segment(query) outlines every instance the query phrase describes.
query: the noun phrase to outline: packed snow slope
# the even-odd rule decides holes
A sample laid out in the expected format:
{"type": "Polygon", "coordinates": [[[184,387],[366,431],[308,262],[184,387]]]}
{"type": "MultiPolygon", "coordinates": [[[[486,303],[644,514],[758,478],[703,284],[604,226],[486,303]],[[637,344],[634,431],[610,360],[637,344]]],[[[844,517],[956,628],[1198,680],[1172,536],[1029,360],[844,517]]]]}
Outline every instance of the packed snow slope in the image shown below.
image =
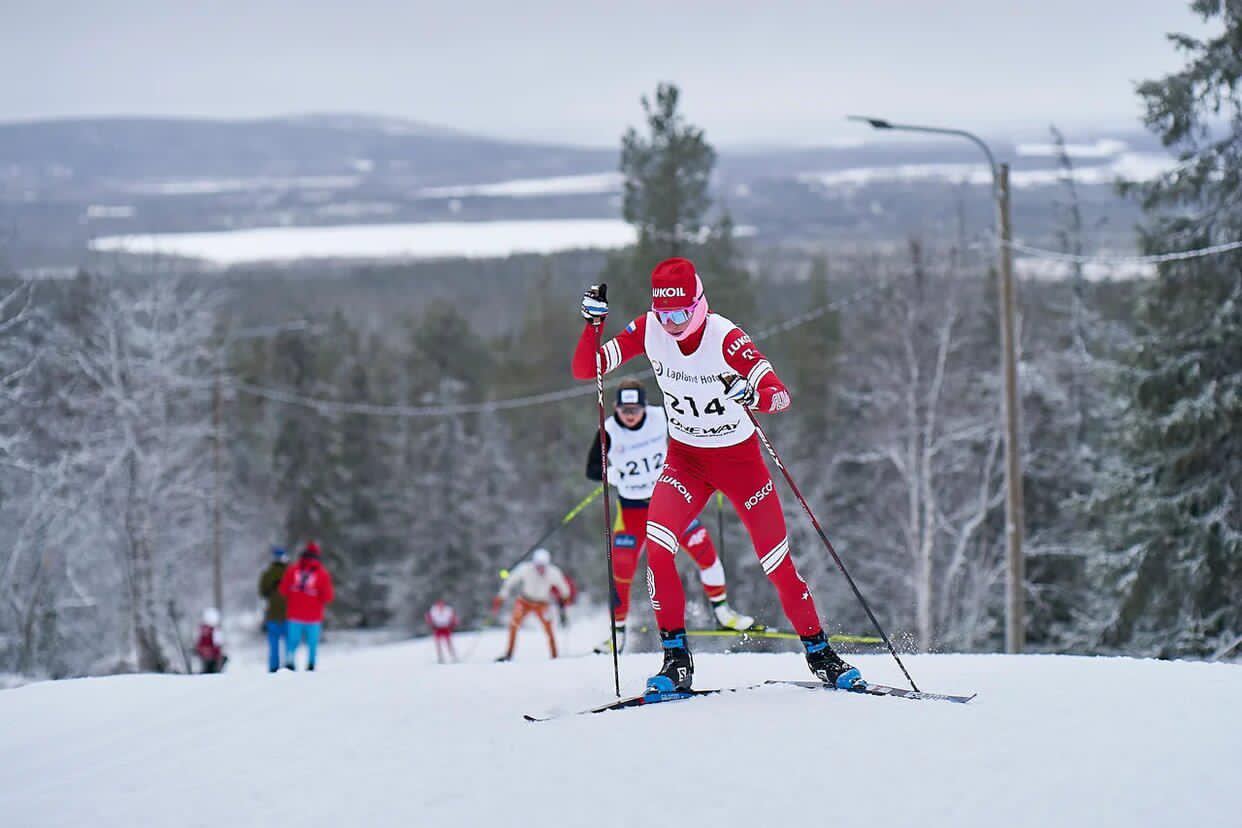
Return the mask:
{"type": "MultiPolygon", "coordinates": [[[[498,631],[457,638],[468,663],[438,667],[428,640],[346,651],[326,644],[318,673],[267,673],[250,655],[221,676],[128,676],[34,684],[0,693],[0,822],[7,826],[437,826],[820,826],[864,825],[890,827],[1238,826],[1238,780],[1242,778],[1242,666],[1049,656],[911,656],[906,663],[924,690],[980,693],[968,706],[775,687],[603,714],[528,724],[521,715],[593,706],[612,697],[611,658],[584,655],[549,662],[537,633],[527,630],[514,663],[491,664],[501,645],[498,631]]],[[[697,659],[697,686],[745,685],[771,678],[807,678],[802,659],[794,654],[701,654],[697,659]]],[[[659,656],[638,653],[622,657],[623,693],[637,693],[659,656]]],[[[888,656],[855,658],[870,679],[899,685],[899,671],[888,656]]],[[[599,625],[577,624],[568,635],[570,652],[585,652],[599,625]]]]}

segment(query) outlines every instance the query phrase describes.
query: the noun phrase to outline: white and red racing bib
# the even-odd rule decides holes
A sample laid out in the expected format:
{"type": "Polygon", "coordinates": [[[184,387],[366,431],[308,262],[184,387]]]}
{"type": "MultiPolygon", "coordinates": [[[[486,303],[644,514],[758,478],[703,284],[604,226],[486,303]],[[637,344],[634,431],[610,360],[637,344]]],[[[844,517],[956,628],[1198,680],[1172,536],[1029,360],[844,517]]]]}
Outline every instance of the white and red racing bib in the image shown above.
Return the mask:
{"type": "Polygon", "coordinates": [[[649,311],[645,327],[644,350],[650,361],[663,396],[670,437],[684,444],[706,448],[731,446],[742,442],[754,434],[754,425],[740,405],[725,398],[720,375],[737,373],[725,360],[723,344],[726,337],[736,326],[726,318],[714,313],[708,314],[702,339],[697,349],[688,356],[681,353],[677,341],[663,330],[654,314],[649,311]]]}

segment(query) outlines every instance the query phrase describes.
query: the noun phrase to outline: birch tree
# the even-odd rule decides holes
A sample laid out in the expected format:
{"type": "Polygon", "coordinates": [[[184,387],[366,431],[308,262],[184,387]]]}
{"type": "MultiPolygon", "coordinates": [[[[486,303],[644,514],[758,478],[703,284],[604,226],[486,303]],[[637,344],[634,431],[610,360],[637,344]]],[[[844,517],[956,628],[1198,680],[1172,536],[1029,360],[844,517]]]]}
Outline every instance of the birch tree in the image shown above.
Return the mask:
{"type": "Polygon", "coordinates": [[[91,301],[66,346],[64,356],[77,378],[64,397],[70,434],[64,435],[80,480],[116,538],[135,667],[140,670],[165,672],[180,669],[181,660],[170,618],[170,603],[182,597],[187,578],[206,571],[210,487],[209,444],[211,436],[209,394],[212,359],[213,299],[202,291],[185,288],[170,279],[94,283],[91,301]]]}
{"type": "Polygon", "coordinates": [[[877,332],[853,366],[851,390],[845,395],[854,412],[858,450],[842,454],[837,461],[853,470],[839,478],[862,488],[870,532],[855,534],[854,548],[867,551],[853,556],[869,581],[886,585],[885,591],[904,607],[920,650],[940,646],[976,647],[991,633],[1003,568],[1003,551],[996,526],[997,508],[1002,502],[1001,437],[997,424],[995,384],[973,357],[972,338],[979,335],[978,317],[983,293],[952,272],[937,272],[925,264],[921,249],[915,244],[910,268],[893,275],[890,289],[871,324],[877,332]]]}

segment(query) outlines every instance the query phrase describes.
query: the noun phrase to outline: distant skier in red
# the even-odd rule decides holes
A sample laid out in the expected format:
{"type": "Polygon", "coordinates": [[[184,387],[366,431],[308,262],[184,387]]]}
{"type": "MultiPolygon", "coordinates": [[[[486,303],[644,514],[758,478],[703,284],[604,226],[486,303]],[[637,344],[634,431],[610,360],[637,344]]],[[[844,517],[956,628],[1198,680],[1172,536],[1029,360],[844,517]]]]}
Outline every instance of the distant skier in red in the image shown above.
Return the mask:
{"type": "Polygon", "coordinates": [[[667,457],[651,498],[647,520],[649,594],[661,636],[665,660],[660,671],[648,681],[648,692],[687,690],[692,686],[693,664],[685,633],[685,594],[673,560],[682,534],[717,489],[730,499],[749,534],[764,571],[777,590],[784,612],[801,638],[810,670],[824,682],[847,689],[863,681],[859,671],[842,660],[827,641],[812,596],[790,556],[786,527],[775,486],[761,455],[754,427],[742,406],[764,413],[778,413],[791,405],[789,391],[748,335],[730,320],[709,311],[703,284],[692,262],[681,257],[663,260],[652,272],[652,308],[628,324],[622,333],[596,350],[595,323],[603,324],[609,309],[600,286],[589,288],[582,299],[582,314],[587,321],[571,361],[575,379],[595,379],[597,364],[607,373],[643,353],[649,358],[664,399],[670,437],[667,457]]]}
{"type": "Polygon", "coordinates": [[[437,600],[428,610],[424,617],[432,632],[435,643],[438,663],[444,663],[442,648],[446,649],[452,660],[456,662],[457,658],[452,641],[452,634],[458,623],[457,616],[454,609],[443,600],[437,600]]]}
{"type": "Polygon", "coordinates": [[[223,648],[224,639],[220,626],[220,614],[216,608],[207,608],[204,612],[196,641],[195,650],[201,661],[203,673],[217,673],[222,672],[228,660],[223,648]]]}

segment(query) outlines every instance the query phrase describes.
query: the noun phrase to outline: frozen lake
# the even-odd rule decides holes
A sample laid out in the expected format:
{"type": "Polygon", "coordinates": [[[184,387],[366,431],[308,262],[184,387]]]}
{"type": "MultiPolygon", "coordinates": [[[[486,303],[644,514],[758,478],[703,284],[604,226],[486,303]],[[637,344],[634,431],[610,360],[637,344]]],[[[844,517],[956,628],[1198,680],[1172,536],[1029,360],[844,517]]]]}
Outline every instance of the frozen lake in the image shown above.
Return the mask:
{"type": "Polygon", "coordinates": [[[235,265],[249,262],[312,259],[386,258],[419,259],[460,257],[477,258],[497,258],[522,253],[543,254],[582,248],[616,249],[635,242],[634,228],[619,219],[553,219],[549,220],[470,222],[437,222],[332,226],[270,227],[228,231],[106,236],[93,240],[90,248],[101,253],[113,251],[203,259],[219,265],[235,265]]]}

